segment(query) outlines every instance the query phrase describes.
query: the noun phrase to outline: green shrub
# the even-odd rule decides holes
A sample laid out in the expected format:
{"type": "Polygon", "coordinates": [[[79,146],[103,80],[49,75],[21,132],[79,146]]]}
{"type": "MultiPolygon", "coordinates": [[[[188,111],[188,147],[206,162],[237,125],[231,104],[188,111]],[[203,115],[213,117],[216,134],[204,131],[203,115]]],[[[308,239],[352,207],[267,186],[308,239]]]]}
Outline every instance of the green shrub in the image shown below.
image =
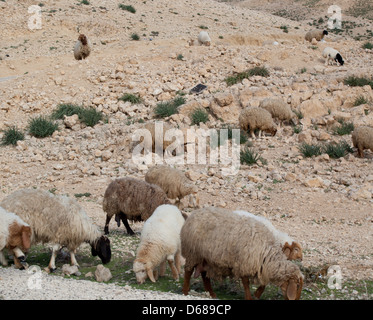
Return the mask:
{"type": "Polygon", "coordinates": [[[353,87],[359,86],[360,87],[367,85],[370,85],[373,89],[373,80],[363,77],[350,76],[344,79],[344,84],[353,87]]]}
{"type": "Polygon", "coordinates": [[[127,93],[126,92],[123,96],[118,99],[119,100],[126,102],[131,102],[132,104],[136,104],[141,103],[141,98],[138,96],[133,94],[127,93]]]}
{"type": "Polygon", "coordinates": [[[75,114],[79,114],[82,108],[81,106],[72,104],[59,104],[56,109],[52,112],[51,118],[54,119],[64,119],[64,116],[71,116],[75,114]]]}
{"type": "Polygon", "coordinates": [[[136,12],[136,9],[131,5],[129,5],[119,4],[118,7],[123,10],[125,10],[129,12],[134,13],[136,12]]]}
{"type": "Polygon", "coordinates": [[[24,134],[15,126],[14,126],[4,130],[4,134],[1,140],[1,145],[16,145],[18,140],[24,140],[24,134]]]}
{"type": "Polygon", "coordinates": [[[351,153],[354,151],[353,150],[349,144],[345,141],[342,141],[338,143],[331,143],[324,145],[323,152],[328,154],[330,158],[334,158],[335,159],[343,157],[349,153],[351,153]]]}
{"type": "Polygon", "coordinates": [[[131,39],[135,41],[138,41],[140,38],[138,34],[137,33],[133,33],[132,35],[131,33],[131,39]]]}
{"type": "Polygon", "coordinates": [[[253,68],[243,72],[238,73],[232,76],[227,77],[225,80],[226,84],[229,86],[233,85],[240,82],[244,79],[248,79],[252,76],[257,76],[268,77],[269,75],[269,71],[264,67],[253,67],[253,68]]]}
{"type": "Polygon", "coordinates": [[[302,155],[306,158],[316,156],[318,156],[322,154],[322,146],[318,144],[316,145],[309,144],[305,143],[302,143],[299,148],[300,151],[302,155]]]}
{"type": "Polygon", "coordinates": [[[184,56],[182,54],[178,54],[176,59],[179,60],[183,60],[184,56]]]}
{"type": "Polygon", "coordinates": [[[253,149],[246,147],[242,150],[240,152],[240,160],[241,164],[245,164],[250,165],[257,164],[259,160],[262,164],[266,164],[268,162],[263,158],[262,158],[260,154],[255,152],[253,149]]]}
{"type": "Polygon", "coordinates": [[[94,108],[83,108],[78,115],[79,116],[79,120],[84,123],[88,126],[92,127],[96,125],[99,121],[103,119],[103,117],[102,113],[98,111],[94,108]]]}
{"type": "Polygon", "coordinates": [[[248,135],[244,131],[237,128],[233,128],[229,126],[225,127],[224,127],[218,130],[217,131],[218,136],[217,145],[213,144],[210,146],[214,149],[219,146],[224,144],[226,140],[232,140],[233,138],[233,129],[237,129],[240,130],[239,144],[245,144],[248,140],[248,135]],[[222,141],[221,139],[224,138],[219,134],[221,134],[221,130],[227,130],[227,139],[222,141]]]}
{"type": "Polygon", "coordinates": [[[269,75],[269,70],[264,67],[254,67],[248,70],[249,77],[250,76],[257,76],[268,77],[269,75]]]}
{"type": "Polygon", "coordinates": [[[28,128],[31,135],[38,138],[43,138],[49,136],[51,136],[58,128],[58,124],[55,123],[44,116],[38,116],[40,117],[32,118],[29,122],[28,128]]]}
{"type": "Polygon", "coordinates": [[[369,42],[367,42],[363,44],[362,48],[367,49],[373,49],[373,44],[369,42]]]}
{"type": "Polygon", "coordinates": [[[158,103],[154,111],[157,117],[165,118],[177,113],[178,113],[178,107],[183,104],[185,103],[185,98],[181,96],[179,96],[170,101],[158,103]]]}
{"type": "Polygon", "coordinates": [[[209,120],[208,118],[208,114],[205,109],[200,107],[193,110],[191,114],[192,125],[199,125],[200,122],[205,123],[209,120]]]}
{"type": "Polygon", "coordinates": [[[363,104],[367,104],[368,102],[368,101],[364,96],[360,96],[356,98],[354,102],[354,106],[358,106],[363,104]]]}
{"type": "Polygon", "coordinates": [[[352,122],[346,122],[343,120],[339,120],[340,126],[335,126],[333,129],[333,133],[336,135],[344,135],[349,134],[354,130],[354,126],[352,122]]]}

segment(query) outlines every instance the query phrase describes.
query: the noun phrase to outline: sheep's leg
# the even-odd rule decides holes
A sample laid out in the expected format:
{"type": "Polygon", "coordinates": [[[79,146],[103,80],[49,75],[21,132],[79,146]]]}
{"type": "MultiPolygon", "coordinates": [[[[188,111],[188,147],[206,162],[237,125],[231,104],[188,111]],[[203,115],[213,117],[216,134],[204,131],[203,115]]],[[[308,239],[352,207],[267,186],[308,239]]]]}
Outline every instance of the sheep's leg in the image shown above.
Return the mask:
{"type": "Polygon", "coordinates": [[[4,255],[3,251],[1,249],[0,254],[0,263],[4,266],[8,266],[8,262],[4,255]]]}
{"type": "Polygon", "coordinates": [[[181,271],[181,254],[179,250],[175,255],[175,265],[178,272],[179,275],[181,271]]]}
{"type": "Polygon", "coordinates": [[[190,287],[190,279],[192,275],[193,271],[193,269],[191,270],[185,270],[184,275],[184,281],[182,291],[184,295],[188,295],[188,294],[190,287]]]}
{"type": "Polygon", "coordinates": [[[77,266],[79,269],[79,265],[77,261],[75,256],[76,252],[76,250],[71,250],[70,253],[71,265],[73,266],[77,266]]]}
{"type": "Polygon", "coordinates": [[[178,280],[179,278],[179,274],[176,267],[175,268],[174,258],[173,256],[169,256],[168,255],[167,260],[171,269],[172,275],[175,280],[178,280]]]}
{"type": "Polygon", "coordinates": [[[112,217],[112,216],[107,215],[105,224],[104,231],[105,235],[109,234],[109,224],[112,217]]]}
{"type": "Polygon", "coordinates": [[[241,279],[242,281],[245,293],[245,300],[253,300],[253,299],[250,292],[250,287],[249,278],[247,277],[242,277],[241,279]]]}
{"type": "Polygon", "coordinates": [[[159,274],[160,276],[164,276],[165,275],[166,267],[166,262],[167,261],[163,260],[160,265],[159,270],[160,268],[159,274]]]}
{"type": "Polygon", "coordinates": [[[260,298],[265,289],[265,286],[259,286],[255,292],[254,295],[257,299],[261,299],[260,298]]]}
{"type": "Polygon", "coordinates": [[[52,248],[52,254],[47,270],[50,272],[52,272],[56,270],[55,261],[59,248],[60,250],[60,246],[59,244],[55,244],[52,248]]]}
{"type": "Polygon", "coordinates": [[[364,156],[363,147],[362,149],[359,145],[357,149],[358,149],[358,156],[361,158],[365,157],[364,156]]]}
{"type": "Polygon", "coordinates": [[[250,134],[253,140],[254,138],[255,140],[255,135],[254,130],[250,130],[250,134]]]}
{"type": "Polygon", "coordinates": [[[27,269],[28,267],[28,265],[25,260],[25,254],[17,247],[13,249],[14,257],[14,261],[16,268],[21,269],[27,269]]]}
{"type": "Polygon", "coordinates": [[[206,271],[202,271],[201,274],[202,277],[205,290],[206,292],[207,290],[212,298],[216,298],[216,295],[213,290],[211,284],[210,278],[206,276],[206,271]]]}
{"type": "Polygon", "coordinates": [[[126,215],[122,212],[120,212],[120,218],[122,221],[126,229],[128,234],[130,235],[134,235],[135,234],[134,232],[129,225],[128,222],[126,215]]]}

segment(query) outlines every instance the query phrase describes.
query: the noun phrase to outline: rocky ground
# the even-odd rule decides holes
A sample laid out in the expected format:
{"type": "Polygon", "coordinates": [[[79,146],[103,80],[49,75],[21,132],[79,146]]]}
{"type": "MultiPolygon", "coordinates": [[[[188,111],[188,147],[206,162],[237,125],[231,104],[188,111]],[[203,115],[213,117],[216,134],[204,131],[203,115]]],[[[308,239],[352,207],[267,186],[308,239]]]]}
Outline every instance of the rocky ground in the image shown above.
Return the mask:
{"type": "MultiPolygon", "coordinates": [[[[25,140],[14,146],[0,146],[0,201],[18,188],[32,187],[41,188],[59,194],[75,195],[89,193],[89,198],[77,197],[96,224],[103,228],[105,216],[101,206],[104,192],[111,179],[127,176],[143,179],[149,166],[132,161],[132,132],[155,119],[154,109],[159,102],[168,101],[183,92],[186,103],[179,108],[179,113],[164,120],[177,128],[190,128],[191,112],[198,106],[209,112],[209,121],[200,128],[220,128],[225,124],[238,125],[238,113],[247,105],[257,106],[264,97],[282,97],[294,110],[304,114],[296,129],[290,125],[281,126],[274,137],[266,137],[247,142],[267,161],[254,166],[241,165],[239,172],[231,176],[224,176],[220,165],[187,164],[179,167],[200,187],[200,206],[211,205],[245,210],[266,216],[278,228],[288,233],[302,244],[304,251],[303,267],[339,265],[344,280],[373,281],[373,161],[373,152],[365,150],[365,158],[358,158],[356,152],[335,160],[324,154],[313,158],[304,158],[298,149],[301,143],[324,143],[345,141],[352,146],[351,135],[336,136],[332,131],[340,119],[358,126],[364,124],[373,126],[373,91],[371,87],[349,87],[342,82],[348,75],[369,76],[373,75],[372,50],[362,48],[363,42],[346,35],[329,34],[321,43],[311,44],[304,41],[304,34],[311,28],[308,24],[221,2],[207,1],[145,1],[134,4],[136,14],[119,9],[116,1],[89,1],[89,5],[59,1],[44,4],[41,8],[42,26],[41,30],[29,30],[27,8],[34,2],[0,1],[0,10],[4,26],[0,31],[0,131],[14,125],[26,132],[25,140]],[[38,115],[49,115],[62,102],[94,107],[105,115],[105,119],[93,127],[87,127],[75,119],[58,120],[59,128],[51,137],[40,139],[26,133],[29,119],[38,115]],[[74,61],[72,50],[79,32],[87,34],[93,44],[93,51],[87,60],[74,61]],[[233,74],[244,71],[255,66],[265,66],[270,72],[269,77],[254,76],[232,86],[226,84],[225,79],[233,74]],[[325,66],[321,53],[325,46],[332,46],[340,51],[346,62],[344,66],[325,66]],[[188,41],[195,38],[202,29],[208,31],[213,41],[210,47],[189,45],[188,41]],[[142,102],[136,105],[118,100],[125,92],[141,96],[142,102]],[[199,82],[208,87],[198,95],[189,92],[199,82]],[[356,106],[356,99],[364,96],[365,103],[356,106]],[[139,41],[130,40],[133,33],[139,34],[139,41]]],[[[9,270],[0,269],[0,282],[7,281],[9,270]]],[[[10,291],[0,296],[14,298],[10,291]]],[[[192,211],[185,200],[185,212],[192,211]]]]}

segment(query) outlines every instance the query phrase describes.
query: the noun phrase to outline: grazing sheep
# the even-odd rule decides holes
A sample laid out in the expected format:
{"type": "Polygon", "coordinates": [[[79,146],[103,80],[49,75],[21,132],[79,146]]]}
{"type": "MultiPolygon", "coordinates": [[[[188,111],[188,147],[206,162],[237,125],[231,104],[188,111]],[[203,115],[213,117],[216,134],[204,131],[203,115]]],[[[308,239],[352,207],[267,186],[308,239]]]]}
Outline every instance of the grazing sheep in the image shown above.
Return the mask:
{"type": "Polygon", "coordinates": [[[86,58],[90,55],[92,46],[90,42],[84,34],[80,34],[76,43],[75,42],[74,51],[74,56],[76,60],[81,60],[86,58]]]}
{"type": "Polygon", "coordinates": [[[4,255],[3,250],[6,249],[13,253],[15,266],[18,268],[22,269],[28,265],[25,261],[25,255],[22,251],[27,252],[31,246],[31,241],[32,231],[29,225],[26,223],[19,217],[13,213],[8,211],[1,207],[0,208],[0,262],[3,266],[7,266],[8,263],[4,255]]]}
{"type": "Polygon", "coordinates": [[[109,231],[108,227],[111,219],[114,215],[119,228],[121,219],[126,229],[128,234],[133,235],[135,234],[128,224],[128,220],[137,221],[145,221],[150,217],[157,207],[163,204],[171,204],[165,193],[159,186],[137,179],[127,177],[114,180],[108,186],[104,194],[103,209],[107,214],[104,231],[107,235],[109,231]]]}
{"type": "Polygon", "coordinates": [[[137,251],[136,259],[134,260],[133,269],[136,274],[137,282],[141,284],[145,281],[147,276],[152,282],[156,282],[157,274],[154,276],[154,269],[160,265],[160,276],[164,276],[167,261],[171,269],[173,278],[178,281],[181,267],[181,252],[180,231],[185,221],[181,213],[177,207],[172,205],[166,204],[158,207],[147,221],[145,222],[141,233],[140,244],[137,251]]]}
{"type": "Polygon", "coordinates": [[[364,157],[364,153],[363,150],[366,149],[370,149],[373,153],[373,128],[368,126],[360,126],[356,128],[355,128],[353,132],[352,133],[352,138],[353,146],[358,149],[358,157],[364,157]]]}
{"type": "Polygon", "coordinates": [[[331,63],[332,65],[334,60],[338,66],[338,64],[343,65],[344,63],[344,61],[340,53],[336,50],[330,47],[326,47],[323,51],[323,53],[322,54],[325,59],[326,57],[325,66],[326,66],[330,64],[331,63]]]}
{"type": "Polygon", "coordinates": [[[312,42],[312,39],[317,39],[315,40],[320,41],[325,37],[323,36],[328,35],[328,31],[326,30],[311,30],[306,33],[305,38],[306,41],[312,42]]]}
{"type": "Polygon", "coordinates": [[[97,226],[95,226],[84,210],[75,199],[64,196],[59,196],[51,194],[50,192],[36,189],[22,189],[13,193],[4,199],[0,205],[7,210],[13,212],[23,219],[32,229],[32,243],[52,243],[53,247],[52,256],[48,266],[47,271],[53,271],[56,269],[55,260],[58,250],[62,247],[67,247],[70,253],[71,259],[71,264],[79,267],[75,257],[76,249],[84,242],[88,242],[91,246],[91,251],[93,256],[99,256],[104,265],[109,262],[111,258],[110,240],[100,232],[97,226]]]}
{"type": "Polygon", "coordinates": [[[145,181],[149,183],[155,184],[161,187],[164,191],[169,199],[178,199],[177,205],[179,206],[181,202],[181,199],[187,195],[193,194],[193,202],[194,206],[199,206],[198,188],[186,177],[184,173],[177,169],[167,166],[163,165],[159,165],[153,167],[149,169],[145,176],[145,181]]]}
{"type": "Polygon", "coordinates": [[[198,41],[199,45],[201,45],[210,46],[211,44],[211,39],[209,35],[206,31],[201,31],[198,36],[198,41]]]}
{"type": "Polygon", "coordinates": [[[255,135],[254,131],[259,128],[259,138],[261,136],[262,131],[267,131],[273,136],[276,134],[277,130],[276,126],[270,113],[270,112],[262,108],[256,107],[247,107],[240,112],[239,118],[239,122],[240,128],[246,132],[250,129],[250,134],[253,139],[255,139],[255,135]]]}
{"type": "Polygon", "coordinates": [[[262,216],[255,215],[249,212],[241,210],[235,210],[234,213],[250,218],[256,219],[258,221],[264,224],[273,234],[277,242],[281,247],[288,260],[298,260],[296,259],[302,260],[303,257],[301,245],[293,239],[287,234],[275,228],[271,222],[267,219],[262,216]]]}
{"type": "Polygon", "coordinates": [[[190,279],[194,269],[202,266],[202,276],[205,288],[212,297],[216,297],[211,287],[210,278],[219,280],[228,276],[242,279],[245,292],[245,299],[252,299],[249,286],[251,281],[263,287],[270,283],[280,286],[286,300],[299,299],[303,284],[303,277],[297,265],[287,260],[281,249],[277,244],[275,238],[265,225],[255,219],[249,219],[222,208],[211,207],[196,210],[189,216],[181,230],[181,242],[182,254],[185,259],[185,271],[183,293],[187,296],[190,286],[190,279]]]}
{"type": "Polygon", "coordinates": [[[288,104],[280,98],[266,98],[260,102],[259,107],[265,109],[270,113],[274,120],[275,119],[279,119],[281,126],[284,121],[292,121],[295,125],[297,121],[296,122],[297,117],[295,113],[293,112],[288,104]]]}

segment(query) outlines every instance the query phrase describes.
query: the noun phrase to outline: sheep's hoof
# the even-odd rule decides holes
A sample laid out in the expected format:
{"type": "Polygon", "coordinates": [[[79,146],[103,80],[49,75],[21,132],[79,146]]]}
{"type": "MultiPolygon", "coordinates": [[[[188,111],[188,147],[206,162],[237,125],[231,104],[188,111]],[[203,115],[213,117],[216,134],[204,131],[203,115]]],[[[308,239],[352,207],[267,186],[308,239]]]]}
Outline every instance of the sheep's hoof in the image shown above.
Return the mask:
{"type": "Polygon", "coordinates": [[[44,269],[47,273],[54,273],[52,272],[56,271],[57,268],[53,268],[47,267],[44,269]]]}

